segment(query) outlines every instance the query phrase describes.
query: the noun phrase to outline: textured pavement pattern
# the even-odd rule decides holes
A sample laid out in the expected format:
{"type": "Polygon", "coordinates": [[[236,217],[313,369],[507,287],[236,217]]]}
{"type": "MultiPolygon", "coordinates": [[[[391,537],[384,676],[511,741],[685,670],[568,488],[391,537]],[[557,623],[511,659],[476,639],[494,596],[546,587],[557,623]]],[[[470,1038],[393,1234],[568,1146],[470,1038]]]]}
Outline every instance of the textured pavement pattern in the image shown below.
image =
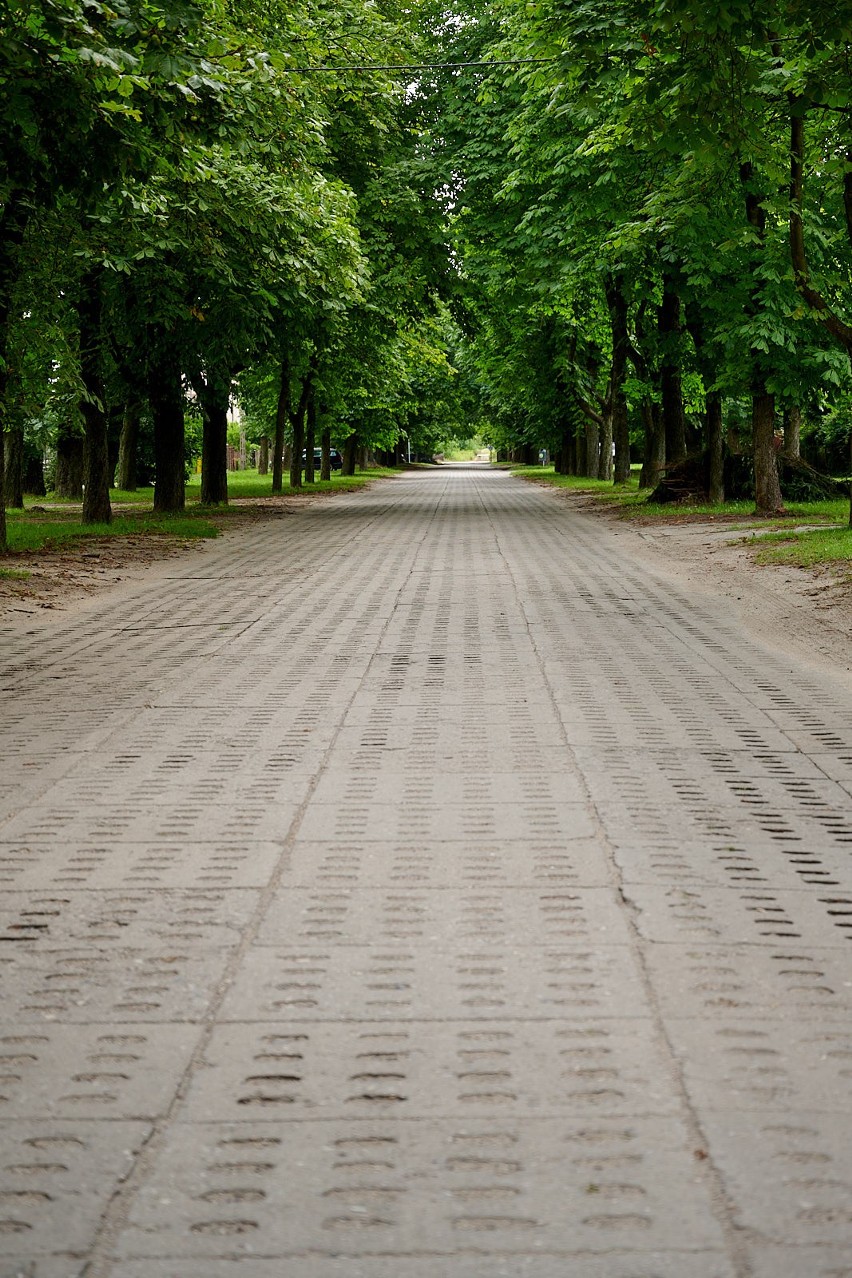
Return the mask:
{"type": "Polygon", "coordinates": [[[3,632],[3,767],[0,779],[0,1278],[830,1278],[852,1275],[852,700],[839,686],[747,641],[722,603],[710,612],[622,554],[618,533],[508,475],[471,467],[408,476],[245,531],[34,633],[3,632]]]}

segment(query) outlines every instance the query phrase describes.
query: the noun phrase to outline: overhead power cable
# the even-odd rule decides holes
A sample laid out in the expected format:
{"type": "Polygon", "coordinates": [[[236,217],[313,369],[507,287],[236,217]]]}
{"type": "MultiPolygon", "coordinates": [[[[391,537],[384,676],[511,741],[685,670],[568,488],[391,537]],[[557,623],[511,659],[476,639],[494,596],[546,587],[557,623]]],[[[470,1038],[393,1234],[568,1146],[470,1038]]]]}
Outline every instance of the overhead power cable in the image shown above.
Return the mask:
{"type": "Polygon", "coordinates": [[[429,69],[448,70],[460,68],[518,66],[523,65],[552,63],[558,60],[555,56],[546,58],[535,58],[454,62],[432,62],[413,64],[322,65],[300,66],[281,68],[287,73],[299,73],[304,74],[346,72],[384,71],[395,71],[410,72],[429,69]]]}

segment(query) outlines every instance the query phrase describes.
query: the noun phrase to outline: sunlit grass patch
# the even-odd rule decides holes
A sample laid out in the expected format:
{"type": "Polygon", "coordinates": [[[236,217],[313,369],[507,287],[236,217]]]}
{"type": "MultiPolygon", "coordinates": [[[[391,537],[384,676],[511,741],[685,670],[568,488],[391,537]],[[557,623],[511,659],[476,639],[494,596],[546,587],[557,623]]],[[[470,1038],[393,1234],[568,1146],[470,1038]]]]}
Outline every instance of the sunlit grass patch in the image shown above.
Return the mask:
{"type": "Polygon", "coordinates": [[[803,567],[832,564],[848,567],[852,564],[852,528],[845,526],[803,531],[771,532],[759,538],[755,555],[756,562],[763,564],[775,563],[803,567]]]}

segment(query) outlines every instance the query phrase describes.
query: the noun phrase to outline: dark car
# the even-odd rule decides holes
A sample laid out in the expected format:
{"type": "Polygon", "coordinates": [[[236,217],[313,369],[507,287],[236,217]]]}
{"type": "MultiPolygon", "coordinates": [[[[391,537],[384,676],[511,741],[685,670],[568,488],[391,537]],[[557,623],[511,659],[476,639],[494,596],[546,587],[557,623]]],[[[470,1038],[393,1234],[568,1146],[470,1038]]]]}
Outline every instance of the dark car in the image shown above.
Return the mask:
{"type": "MultiPolygon", "coordinates": [[[[337,449],[333,448],[330,451],[330,466],[332,471],[338,470],[342,470],[342,459],[341,455],[337,449]]],[[[314,448],[314,469],[319,472],[322,462],[322,452],[321,448],[314,448]]],[[[303,464],[306,460],[306,450],[303,450],[302,455],[303,464]]]]}

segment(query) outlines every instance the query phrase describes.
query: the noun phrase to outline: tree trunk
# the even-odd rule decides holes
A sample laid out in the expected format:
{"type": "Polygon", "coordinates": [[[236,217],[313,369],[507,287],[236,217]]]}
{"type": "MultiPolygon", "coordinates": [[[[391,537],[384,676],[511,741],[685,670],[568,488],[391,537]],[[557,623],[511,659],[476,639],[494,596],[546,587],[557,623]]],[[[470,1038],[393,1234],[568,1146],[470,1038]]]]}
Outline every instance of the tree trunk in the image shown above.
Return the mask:
{"type": "Polygon", "coordinates": [[[200,504],[204,506],[228,505],[228,453],[227,449],[228,411],[230,400],[230,376],[210,374],[205,381],[200,377],[193,383],[203,414],[202,459],[200,504]]]}
{"type": "Polygon", "coordinates": [[[614,482],[621,484],[628,482],[630,475],[630,448],[628,410],[624,390],[629,344],[628,321],[628,306],[623,289],[623,280],[616,276],[607,280],[606,293],[612,336],[612,362],[610,380],[610,394],[613,440],[615,445],[614,482]]]}
{"type": "Polygon", "coordinates": [[[359,445],[357,452],[357,464],[358,470],[363,472],[368,466],[368,451],[365,445],[359,445]]]}
{"type": "Polygon", "coordinates": [[[18,257],[30,214],[25,194],[18,190],[12,189],[7,191],[0,217],[0,555],[8,552],[6,515],[5,472],[5,449],[6,397],[8,381],[8,338],[14,291],[19,273],[18,257]]]}
{"type": "Polygon", "coordinates": [[[317,413],[316,401],[313,391],[309,397],[306,412],[305,445],[305,483],[312,485],[315,481],[315,468],[314,453],[316,437],[317,413]]]}
{"type": "Polygon", "coordinates": [[[320,479],[323,481],[331,481],[331,440],[330,429],[327,428],[322,431],[321,438],[321,464],[320,479]]]}
{"type": "Polygon", "coordinates": [[[640,488],[656,488],[666,466],[666,437],[662,417],[661,405],[646,396],[642,403],[642,413],[645,435],[645,444],[643,466],[640,475],[640,488]]]}
{"type": "Polygon", "coordinates": [[[796,457],[800,457],[801,408],[797,405],[793,405],[784,412],[784,450],[786,454],[796,457]]]}
{"type": "Polygon", "coordinates": [[[78,435],[72,433],[66,424],[61,428],[57,438],[56,453],[55,491],[57,496],[71,500],[80,500],[83,495],[83,439],[78,435]]]}
{"type": "Polygon", "coordinates": [[[116,481],[117,488],[124,491],[136,492],[138,480],[137,469],[137,458],[140,417],[137,405],[126,404],[123,414],[120,437],[116,481]]]}
{"type": "Polygon", "coordinates": [[[588,477],[597,478],[599,471],[600,441],[600,428],[596,422],[590,420],[586,422],[585,433],[585,468],[583,473],[588,477]]]}
{"type": "Polygon", "coordinates": [[[663,353],[660,371],[660,389],[667,464],[677,463],[687,455],[686,430],[679,356],[677,352],[677,343],[681,331],[680,298],[674,290],[670,276],[664,273],[663,282],[663,296],[658,315],[658,327],[663,353]]]}
{"type": "Polygon", "coordinates": [[[298,489],[302,488],[303,456],[305,433],[305,413],[301,405],[292,416],[291,420],[292,434],[292,447],[289,480],[291,487],[298,489]]]}
{"type": "Polygon", "coordinates": [[[613,459],[612,455],[613,441],[613,416],[611,407],[607,407],[600,430],[600,445],[599,449],[597,479],[609,481],[613,479],[613,459]]]}
{"type": "Polygon", "coordinates": [[[358,448],[357,433],[354,432],[347,437],[344,443],[342,455],[342,475],[350,477],[355,475],[358,448]]]}
{"type": "Polygon", "coordinates": [[[103,306],[101,272],[96,268],[86,272],[81,281],[76,307],[79,327],[80,371],[83,388],[80,407],[84,422],[83,497],[82,524],[110,523],[112,515],[109,491],[111,474],[109,462],[108,429],[100,350],[102,331],[102,310],[103,306]]]}
{"type": "Polygon", "coordinates": [[[269,471],[269,438],[265,435],[260,438],[259,445],[258,474],[265,477],[269,471]]]}
{"type": "Polygon", "coordinates": [[[706,412],[707,420],[708,477],[708,499],[711,504],[722,504],[725,500],[724,473],[724,439],[722,402],[722,394],[718,391],[712,391],[707,394],[706,412]]]}
{"type": "Polygon", "coordinates": [[[0,555],[6,555],[8,551],[8,540],[6,514],[5,483],[5,433],[2,428],[2,409],[0,409],[0,555]]]}
{"type": "Polygon", "coordinates": [[[753,451],[754,463],[756,513],[770,515],[783,512],[783,502],[781,494],[775,448],[774,430],[775,424],[775,398],[762,385],[755,388],[752,409],[753,451]]]}
{"type": "Polygon", "coordinates": [[[23,426],[8,430],[5,435],[5,501],[8,508],[23,508],[25,444],[23,426]]]}
{"type": "Polygon", "coordinates": [[[30,449],[25,452],[24,491],[28,494],[42,497],[46,495],[46,490],[44,476],[43,455],[40,449],[30,449]]]}
{"type": "Polygon", "coordinates": [[[289,416],[290,382],[289,362],[286,357],[281,360],[279,390],[276,409],[275,428],[273,451],[272,494],[281,494],[283,486],[283,464],[286,426],[289,416]]]}
{"type": "Polygon", "coordinates": [[[153,420],[154,436],[155,470],[154,511],[158,513],[181,513],[185,507],[185,414],[180,369],[174,359],[165,357],[149,373],[149,397],[153,420]]]}

